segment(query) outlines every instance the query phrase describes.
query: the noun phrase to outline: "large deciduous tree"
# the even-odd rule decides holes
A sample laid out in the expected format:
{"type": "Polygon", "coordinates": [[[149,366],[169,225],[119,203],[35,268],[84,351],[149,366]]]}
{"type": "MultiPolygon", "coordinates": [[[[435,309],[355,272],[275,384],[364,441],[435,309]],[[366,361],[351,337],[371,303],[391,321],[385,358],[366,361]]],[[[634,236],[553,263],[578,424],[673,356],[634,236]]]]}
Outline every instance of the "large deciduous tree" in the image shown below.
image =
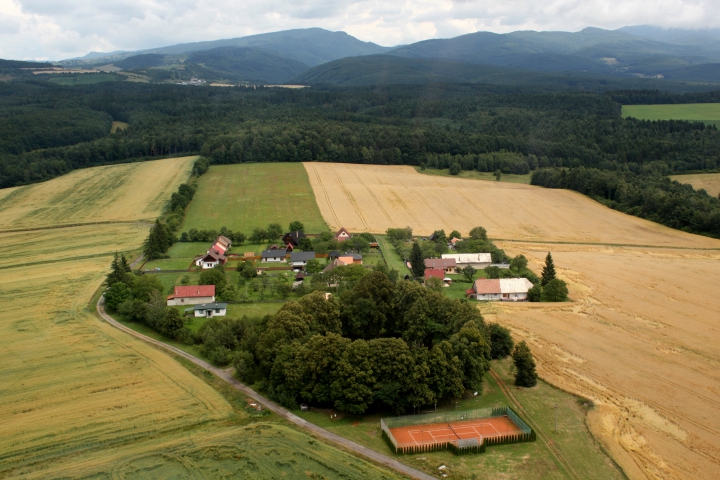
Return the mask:
{"type": "Polygon", "coordinates": [[[535,368],[536,366],[531,352],[525,341],[522,341],[517,344],[512,354],[516,372],[515,384],[524,387],[534,387],[537,383],[537,376],[535,368]]]}

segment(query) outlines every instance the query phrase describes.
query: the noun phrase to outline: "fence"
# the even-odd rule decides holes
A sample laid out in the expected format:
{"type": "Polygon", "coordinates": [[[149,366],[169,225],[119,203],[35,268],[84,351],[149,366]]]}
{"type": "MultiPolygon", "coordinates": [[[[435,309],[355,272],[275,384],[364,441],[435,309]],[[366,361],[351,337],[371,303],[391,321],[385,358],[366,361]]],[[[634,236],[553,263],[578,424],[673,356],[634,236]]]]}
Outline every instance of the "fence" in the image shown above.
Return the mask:
{"type": "Polygon", "coordinates": [[[395,452],[400,454],[436,451],[442,449],[448,449],[456,454],[477,453],[484,453],[488,446],[535,441],[536,437],[535,433],[529,425],[518,416],[516,412],[506,405],[501,407],[488,408],[465,411],[441,412],[425,414],[383,418],[380,422],[383,435],[395,452]],[[410,445],[406,444],[400,445],[390,429],[423,425],[447,424],[454,433],[452,425],[484,419],[489,420],[495,419],[499,417],[505,417],[515,425],[520,432],[513,429],[513,433],[500,433],[481,435],[471,438],[463,439],[458,436],[458,440],[450,439],[410,445]]]}

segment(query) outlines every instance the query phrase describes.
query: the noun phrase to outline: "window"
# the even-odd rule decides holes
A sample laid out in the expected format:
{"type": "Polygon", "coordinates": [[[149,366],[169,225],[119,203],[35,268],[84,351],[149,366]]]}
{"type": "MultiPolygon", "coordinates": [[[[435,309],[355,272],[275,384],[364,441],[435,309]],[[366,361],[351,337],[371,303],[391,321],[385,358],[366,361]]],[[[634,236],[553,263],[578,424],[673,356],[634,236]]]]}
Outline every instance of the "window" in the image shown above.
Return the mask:
{"type": "Polygon", "coordinates": [[[220,309],[215,309],[215,313],[219,313],[217,314],[221,313],[220,309]]]}
{"type": "Polygon", "coordinates": [[[507,294],[503,294],[502,296],[503,298],[507,298],[510,296],[507,294]]]}

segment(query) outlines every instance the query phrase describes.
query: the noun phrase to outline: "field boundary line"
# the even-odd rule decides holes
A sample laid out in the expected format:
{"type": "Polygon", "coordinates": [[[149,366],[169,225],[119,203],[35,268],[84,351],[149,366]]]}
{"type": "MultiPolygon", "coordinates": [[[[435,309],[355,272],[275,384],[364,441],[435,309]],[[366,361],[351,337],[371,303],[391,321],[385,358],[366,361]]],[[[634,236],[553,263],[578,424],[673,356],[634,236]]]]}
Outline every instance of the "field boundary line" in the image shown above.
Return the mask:
{"type": "Polygon", "coordinates": [[[18,233],[36,231],[60,229],[86,226],[101,225],[124,224],[132,224],[151,227],[154,223],[140,219],[141,220],[132,220],[124,221],[120,220],[112,221],[105,221],[91,222],[68,224],[49,226],[27,228],[4,230],[0,230],[0,234],[11,233],[18,233]]]}
{"type": "Polygon", "coordinates": [[[268,409],[296,425],[331,442],[343,447],[355,453],[410,477],[425,480],[435,480],[435,477],[415,469],[396,460],[324,429],[297,416],[291,412],[254,391],[236,379],[228,372],[219,368],[180,349],[137,332],[123,325],[108,315],[104,308],[104,297],[100,296],[96,306],[97,313],[110,325],[143,341],[182,357],[220,378],[237,390],[251,398],[261,403],[268,409]]]}
{"type": "Polygon", "coordinates": [[[582,478],[577,474],[569,463],[564,457],[553,441],[548,438],[547,436],[531,418],[520,403],[515,397],[502,379],[491,366],[489,373],[494,379],[508,400],[517,408],[519,412],[525,414],[526,421],[533,429],[536,433],[537,437],[542,440],[547,447],[565,469],[568,474],[574,479],[579,480],[582,478]]]}
{"type": "MultiPolygon", "coordinates": [[[[691,250],[710,251],[720,251],[720,247],[715,248],[707,247],[692,247],[670,246],[635,244],[608,243],[596,242],[555,241],[549,240],[548,241],[527,239],[529,240],[517,239],[495,238],[488,238],[494,242],[507,242],[516,243],[539,244],[575,245],[599,246],[616,247],[654,248],[659,249],[691,250]]],[[[706,238],[714,238],[712,237],[703,237],[706,238]]]]}

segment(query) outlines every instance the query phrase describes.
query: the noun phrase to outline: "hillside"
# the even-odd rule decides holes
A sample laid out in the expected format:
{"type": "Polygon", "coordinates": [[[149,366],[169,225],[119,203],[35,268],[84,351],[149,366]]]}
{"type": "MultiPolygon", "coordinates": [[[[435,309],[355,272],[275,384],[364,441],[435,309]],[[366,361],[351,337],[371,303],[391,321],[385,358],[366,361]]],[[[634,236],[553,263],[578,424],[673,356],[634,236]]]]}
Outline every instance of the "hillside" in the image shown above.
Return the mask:
{"type": "Polygon", "coordinates": [[[307,70],[309,66],[293,59],[279,56],[259,48],[233,47],[221,47],[213,49],[195,52],[188,57],[187,62],[198,64],[204,67],[221,73],[239,80],[278,83],[282,83],[307,70]]]}

